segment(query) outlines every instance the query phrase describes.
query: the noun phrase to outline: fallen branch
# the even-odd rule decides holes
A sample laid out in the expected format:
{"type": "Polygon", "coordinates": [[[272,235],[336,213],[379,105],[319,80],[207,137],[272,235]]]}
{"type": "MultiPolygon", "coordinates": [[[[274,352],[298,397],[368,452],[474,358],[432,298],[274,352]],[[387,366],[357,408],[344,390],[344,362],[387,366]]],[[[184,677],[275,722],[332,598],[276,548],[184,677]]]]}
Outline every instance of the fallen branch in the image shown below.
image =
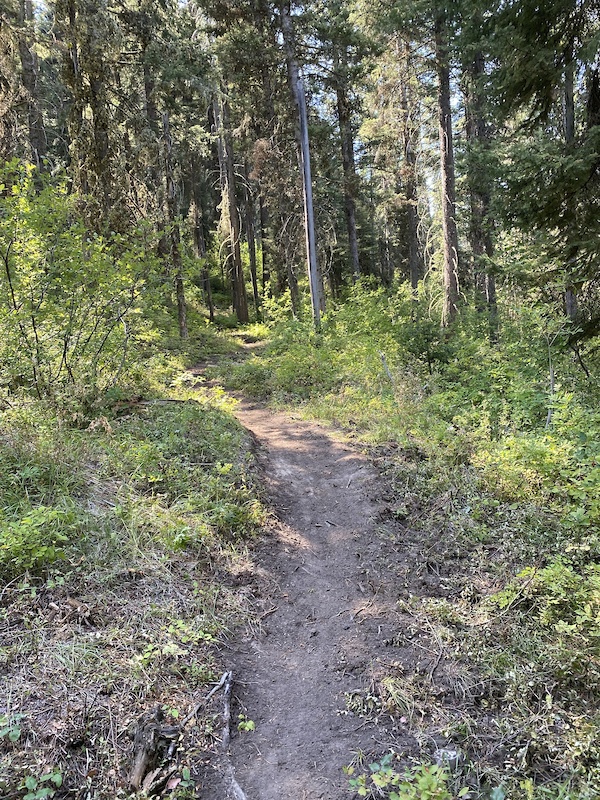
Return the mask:
{"type": "Polygon", "coordinates": [[[230,787],[234,800],[247,800],[246,796],[237,782],[234,769],[229,758],[228,752],[231,736],[231,697],[233,685],[233,674],[230,670],[223,677],[225,681],[224,695],[223,726],[221,748],[223,754],[227,761],[226,776],[230,783],[230,787]]]}
{"type": "Polygon", "coordinates": [[[181,728],[185,728],[188,723],[197,715],[199,711],[225,684],[228,678],[232,674],[229,672],[225,672],[218,683],[213,688],[193,709],[185,718],[181,724],[181,728]]]}
{"type": "Polygon", "coordinates": [[[233,674],[231,671],[224,674],[225,681],[224,698],[223,723],[223,727],[221,748],[223,752],[227,752],[229,747],[231,732],[230,734],[231,714],[231,695],[233,683],[233,674]]]}

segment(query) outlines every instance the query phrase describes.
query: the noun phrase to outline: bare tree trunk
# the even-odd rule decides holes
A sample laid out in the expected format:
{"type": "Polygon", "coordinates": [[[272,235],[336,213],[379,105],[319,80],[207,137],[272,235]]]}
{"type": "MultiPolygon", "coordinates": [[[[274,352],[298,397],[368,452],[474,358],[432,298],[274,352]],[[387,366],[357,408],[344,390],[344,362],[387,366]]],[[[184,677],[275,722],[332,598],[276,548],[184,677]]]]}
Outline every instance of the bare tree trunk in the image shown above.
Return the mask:
{"type": "Polygon", "coordinates": [[[47,143],[39,100],[38,81],[39,72],[37,55],[31,46],[31,41],[34,30],[34,20],[32,0],[20,0],[18,10],[18,21],[21,29],[18,40],[22,74],[22,80],[26,95],[29,138],[32,160],[39,170],[43,170],[43,160],[47,151],[47,143]]]}
{"type": "Polygon", "coordinates": [[[63,56],[63,72],[70,95],[70,99],[67,126],[67,134],[69,142],[70,171],[76,186],[86,195],[89,191],[89,184],[85,158],[82,152],[81,132],[83,125],[85,102],[85,93],[83,77],[81,72],[77,25],[78,19],[76,4],[75,0],[56,0],[55,7],[55,17],[61,38],[64,43],[63,56]]]}
{"type": "Polygon", "coordinates": [[[265,202],[262,190],[259,191],[259,207],[260,229],[262,271],[262,294],[264,299],[265,294],[270,283],[271,255],[268,236],[269,222],[269,215],[267,206],[265,202]]]}
{"type": "Polygon", "coordinates": [[[164,152],[166,185],[167,215],[170,228],[170,251],[177,302],[179,330],[181,339],[188,339],[187,316],[187,308],[185,299],[180,242],[180,230],[178,220],[178,206],[175,183],[173,173],[172,148],[168,113],[164,111],[163,118],[164,152]]]}
{"type": "Polygon", "coordinates": [[[344,175],[344,200],[346,220],[353,280],[356,281],[360,276],[360,266],[356,214],[356,170],[354,156],[354,136],[352,128],[352,118],[348,94],[347,67],[347,55],[344,51],[340,59],[336,48],[334,59],[334,63],[337,107],[343,169],[344,175]]]}
{"type": "Polygon", "coordinates": [[[256,320],[260,320],[260,298],[258,285],[256,247],[255,226],[255,221],[256,213],[253,193],[250,182],[247,164],[244,164],[245,193],[245,213],[246,233],[249,255],[249,260],[256,320]]]}
{"type": "Polygon", "coordinates": [[[298,112],[299,128],[297,132],[303,181],[306,242],[310,290],[314,324],[316,329],[320,329],[321,313],[324,309],[324,296],[321,276],[318,267],[314,216],[307,111],[304,87],[299,75],[299,70],[295,55],[294,34],[293,26],[287,2],[282,2],[280,6],[282,31],[286,55],[289,81],[292,96],[298,112]]]}
{"type": "Polygon", "coordinates": [[[415,132],[411,123],[411,114],[412,100],[410,88],[410,62],[411,58],[409,46],[407,43],[404,49],[404,66],[402,82],[402,139],[405,163],[405,195],[407,206],[409,258],[409,270],[411,286],[415,298],[419,281],[424,277],[424,259],[418,231],[419,227],[417,183],[417,160],[415,142],[415,132]]]}
{"type": "MultiPolygon", "coordinates": [[[[571,59],[566,66],[564,80],[564,129],[565,141],[567,145],[572,145],[575,140],[575,113],[574,90],[574,63],[571,59]]],[[[574,321],[577,317],[578,311],[578,306],[576,290],[573,284],[571,274],[577,258],[578,246],[575,244],[571,246],[567,261],[567,283],[564,296],[565,312],[569,319],[574,321]]]]}
{"type": "Polygon", "coordinates": [[[221,130],[223,166],[225,182],[225,194],[227,203],[232,263],[231,272],[233,291],[233,308],[239,322],[244,323],[249,322],[249,317],[240,243],[240,222],[237,202],[233,145],[229,131],[229,104],[223,95],[221,103],[221,130]]]}
{"type": "MultiPolygon", "coordinates": [[[[494,275],[490,272],[489,261],[494,255],[494,244],[492,234],[492,222],[490,213],[491,201],[491,191],[490,182],[480,168],[476,167],[476,162],[472,157],[469,170],[470,221],[469,236],[473,257],[473,266],[476,300],[476,307],[481,311],[485,310],[488,314],[490,343],[495,344],[498,340],[498,315],[495,280],[494,275]]],[[[469,86],[466,92],[466,134],[472,153],[476,157],[489,149],[489,132],[483,113],[480,82],[485,72],[484,55],[478,51],[469,67],[468,72],[469,86]]]]}
{"type": "Polygon", "coordinates": [[[202,211],[199,198],[197,195],[196,184],[192,180],[193,212],[194,217],[193,230],[194,236],[193,238],[196,257],[203,262],[201,270],[203,291],[206,303],[209,310],[209,319],[211,323],[214,323],[215,314],[209,275],[206,265],[206,258],[207,252],[203,226],[202,211]]]}
{"type": "Polygon", "coordinates": [[[450,95],[450,77],[446,22],[444,15],[438,15],[435,21],[436,66],[438,75],[438,94],[442,207],[443,247],[444,264],[443,268],[444,300],[442,323],[444,327],[450,325],[458,313],[459,291],[459,272],[458,235],[456,223],[455,173],[450,95]]]}

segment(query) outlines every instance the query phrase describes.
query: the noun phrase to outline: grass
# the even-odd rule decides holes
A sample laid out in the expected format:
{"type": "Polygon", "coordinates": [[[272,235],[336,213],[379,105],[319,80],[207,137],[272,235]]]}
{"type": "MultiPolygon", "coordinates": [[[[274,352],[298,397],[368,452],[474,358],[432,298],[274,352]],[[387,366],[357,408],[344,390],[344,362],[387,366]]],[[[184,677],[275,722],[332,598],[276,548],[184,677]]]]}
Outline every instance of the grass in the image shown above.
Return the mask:
{"type": "Polygon", "coordinates": [[[313,333],[308,322],[290,321],[275,327],[268,345],[242,363],[231,363],[219,371],[225,385],[344,428],[376,458],[389,483],[388,517],[418,538],[414,572],[438,576],[434,595],[408,575],[408,597],[400,601],[399,610],[422,631],[424,646],[441,653],[439,674],[429,676],[388,674],[378,688],[380,706],[410,720],[412,732],[424,742],[445,740],[465,753],[460,779],[476,798],[591,800],[600,794],[598,600],[600,485],[598,466],[600,423],[597,408],[600,368],[592,347],[587,358],[588,380],[566,351],[552,352],[556,383],[553,394],[548,386],[548,321],[530,310],[513,308],[504,316],[501,346],[488,345],[479,319],[463,320],[463,331],[444,337],[424,309],[400,291],[396,296],[358,286],[348,302],[327,314],[320,334],[313,333]]]}
{"type": "MultiPolygon", "coordinates": [[[[81,792],[98,799],[131,797],[128,779],[133,757],[133,734],[142,715],[159,706],[167,722],[178,726],[220,676],[219,646],[251,611],[248,591],[235,579],[246,545],[265,520],[254,472],[251,442],[232,415],[233,403],[220,391],[207,389],[191,373],[167,391],[156,372],[147,379],[148,400],[122,392],[81,414],[57,413],[55,404],[27,401],[1,412],[0,489],[3,501],[0,547],[0,660],[4,689],[0,707],[0,797],[65,797],[81,792]]],[[[219,735],[215,707],[210,704],[180,732],[169,797],[190,796],[200,767],[219,735]]],[[[220,347],[230,352],[236,348],[228,342],[220,347]]],[[[170,380],[175,368],[163,372],[170,380]]]]}

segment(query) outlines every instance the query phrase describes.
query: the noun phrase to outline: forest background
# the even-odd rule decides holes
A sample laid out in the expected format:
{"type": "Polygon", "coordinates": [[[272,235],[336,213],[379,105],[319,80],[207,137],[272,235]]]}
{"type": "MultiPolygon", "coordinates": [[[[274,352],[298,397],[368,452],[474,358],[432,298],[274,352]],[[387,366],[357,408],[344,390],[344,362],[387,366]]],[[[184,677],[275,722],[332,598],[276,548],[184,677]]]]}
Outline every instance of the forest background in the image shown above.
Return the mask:
{"type": "MultiPolygon", "coordinates": [[[[504,708],[502,759],[486,743],[475,714],[451,733],[480,764],[476,797],[598,797],[600,776],[598,720],[600,608],[600,433],[598,336],[600,332],[600,3],[596,0],[482,2],[370,0],[294,3],[151,0],[4,0],[0,7],[0,361],[2,529],[0,571],[7,582],[0,610],[4,624],[35,595],[46,610],[59,586],[67,596],[92,570],[99,587],[154,546],[161,565],[180,550],[211,554],[259,527],[264,514],[245,454],[246,445],[224,395],[204,388],[196,405],[156,405],[156,398],[186,399],[191,389],[184,370],[217,352],[235,356],[242,336],[269,340],[264,349],[223,369],[226,385],[340,425],[369,446],[384,448],[395,495],[391,513],[411,526],[456,540],[475,559],[486,555],[485,581],[467,569],[462,595],[427,610],[456,645],[458,657],[476,660],[483,679],[478,708],[504,708]]],[[[49,764],[18,680],[0,714],[5,788],[16,797],[60,793],[66,764],[49,764]]],[[[234,593],[207,624],[206,599],[192,577],[178,573],[170,578],[187,586],[190,616],[171,628],[159,620],[136,658],[144,671],[179,657],[191,641],[208,647],[194,667],[199,685],[211,679],[209,648],[238,604],[234,593]]],[[[4,665],[19,672],[43,643],[4,648],[4,665]]]]}

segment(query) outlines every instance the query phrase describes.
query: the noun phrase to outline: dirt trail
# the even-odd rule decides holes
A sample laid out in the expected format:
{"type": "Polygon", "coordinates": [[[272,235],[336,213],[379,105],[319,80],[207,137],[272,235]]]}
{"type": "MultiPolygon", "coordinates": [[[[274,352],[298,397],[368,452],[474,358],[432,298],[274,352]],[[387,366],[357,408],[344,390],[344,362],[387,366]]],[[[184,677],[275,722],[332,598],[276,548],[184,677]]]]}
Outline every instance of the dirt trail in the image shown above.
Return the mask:
{"type": "MultiPolygon", "coordinates": [[[[377,520],[381,507],[378,475],[365,457],[316,426],[242,402],[236,415],[254,435],[278,521],[272,534],[253,554],[262,585],[264,609],[261,630],[249,630],[235,645],[229,661],[236,680],[235,722],[239,712],[255,724],[255,731],[234,733],[230,754],[238,783],[249,800],[336,800],[350,797],[347,778],[341,769],[359,753],[371,757],[393,748],[412,752],[416,745],[401,724],[349,714],[346,698],[368,706],[377,677],[411,658],[391,643],[401,621],[396,606],[397,569],[403,558],[377,520]]],[[[230,787],[223,796],[238,797],[230,787]]]]}

